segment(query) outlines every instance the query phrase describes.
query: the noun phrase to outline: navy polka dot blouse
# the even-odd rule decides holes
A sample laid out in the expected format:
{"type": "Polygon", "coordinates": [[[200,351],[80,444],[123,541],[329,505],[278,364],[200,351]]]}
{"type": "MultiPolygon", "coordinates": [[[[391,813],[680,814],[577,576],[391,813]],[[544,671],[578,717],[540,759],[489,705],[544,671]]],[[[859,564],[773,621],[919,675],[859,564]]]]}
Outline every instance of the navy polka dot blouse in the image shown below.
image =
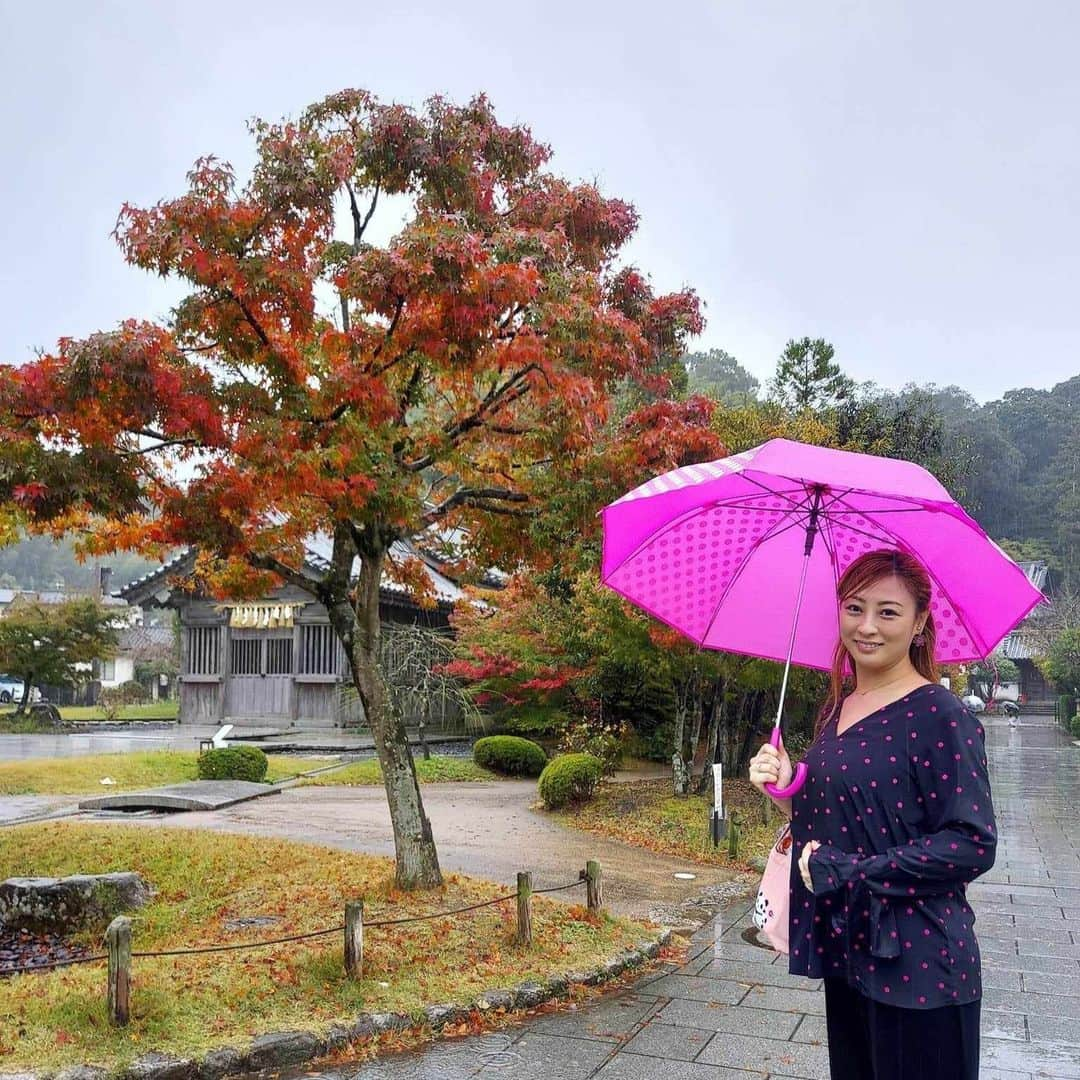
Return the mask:
{"type": "Polygon", "coordinates": [[[966,885],[994,864],[996,837],[982,727],[950,690],[927,684],[861,720],[839,735],[834,717],[807,751],[808,777],[803,789],[793,797],[791,830],[793,835],[790,918],[790,973],[812,977],[843,976],[853,988],[877,1001],[918,1010],[974,1001],[981,997],[980,957],[973,929],[974,915],[965,897],[966,885]],[[822,844],[809,861],[813,892],[806,890],[797,867],[803,846],[814,839],[822,844]]]}

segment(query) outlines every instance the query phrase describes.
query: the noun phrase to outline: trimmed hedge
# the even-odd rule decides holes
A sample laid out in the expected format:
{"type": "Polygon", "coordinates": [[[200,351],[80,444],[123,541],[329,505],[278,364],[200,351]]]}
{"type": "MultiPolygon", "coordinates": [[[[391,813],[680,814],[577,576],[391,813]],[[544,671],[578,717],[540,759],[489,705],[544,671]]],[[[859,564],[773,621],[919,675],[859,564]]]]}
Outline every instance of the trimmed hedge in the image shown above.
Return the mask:
{"type": "Polygon", "coordinates": [[[250,746],[241,746],[212,749],[198,757],[198,778],[208,780],[231,779],[254,782],[263,782],[268,770],[268,760],[266,754],[260,749],[250,746]]]}
{"type": "Polygon", "coordinates": [[[1080,713],[1079,713],[1073,717],[1071,723],[1071,733],[1075,738],[1080,739],[1080,713]]]}
{"type": "Polygon", "coordinates": [[[538,780],[538,788],[541,799],[547,809],[556,809],[572,803],[588,801],[592,796],[603,773],[603,763],[593,755],[586,753],[574,753],[560,756],[554,759],[545,767],[538,780]]]}
{"type": "Polygon", "coordinates": [[[482,737],[473,746],[473,760],[479,766],[503,774],[535,777],[541,774],[547,763],[547,757],[542,747],[531,741],[520,737],[507,735],[482,737]]]}

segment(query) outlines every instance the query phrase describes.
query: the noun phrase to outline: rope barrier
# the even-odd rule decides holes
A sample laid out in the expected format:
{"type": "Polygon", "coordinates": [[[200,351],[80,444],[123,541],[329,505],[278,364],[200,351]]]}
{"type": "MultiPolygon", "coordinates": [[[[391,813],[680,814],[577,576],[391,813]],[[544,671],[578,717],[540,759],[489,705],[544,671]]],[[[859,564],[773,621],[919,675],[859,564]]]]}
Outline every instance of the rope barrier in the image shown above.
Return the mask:
{"type": "MultiPolygon", "coordinates": [[[[163,951],[131,952],[132,958],[160,958],[246,950],[293,942],[342,933],[345,928],[343,924],[332,928],[261,941],[163,951]]],[[[365,929],[378,927],[400,925],[444,918],[497,905],[517,898],[517,894],[507,894],[488,901],[448,911],[398,919],[364,922],[365,929]]],[[[0,977],[41,971],[102,961],[107,959],[107,954],[96,954],[91,956],[39,964],[34,964],[0,970],[0,977]]],[[[534,895],[558,892],[585,884],[585,879],[581,878],[567,884],[542,890],[534,890],[534,895]]]]}

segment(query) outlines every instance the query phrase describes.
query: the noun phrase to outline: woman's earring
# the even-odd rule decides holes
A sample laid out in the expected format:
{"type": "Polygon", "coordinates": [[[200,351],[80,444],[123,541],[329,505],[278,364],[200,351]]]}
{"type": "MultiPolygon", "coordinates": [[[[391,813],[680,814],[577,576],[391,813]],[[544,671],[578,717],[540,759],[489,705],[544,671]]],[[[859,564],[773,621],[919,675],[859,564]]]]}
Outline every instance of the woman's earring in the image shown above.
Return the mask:
{"type": "Polygon", "coordinates": [[[916,634],[912,640],[912,645],[918,648],[924,647],[926,643],[925,635],[921,631],[916,634]]]}

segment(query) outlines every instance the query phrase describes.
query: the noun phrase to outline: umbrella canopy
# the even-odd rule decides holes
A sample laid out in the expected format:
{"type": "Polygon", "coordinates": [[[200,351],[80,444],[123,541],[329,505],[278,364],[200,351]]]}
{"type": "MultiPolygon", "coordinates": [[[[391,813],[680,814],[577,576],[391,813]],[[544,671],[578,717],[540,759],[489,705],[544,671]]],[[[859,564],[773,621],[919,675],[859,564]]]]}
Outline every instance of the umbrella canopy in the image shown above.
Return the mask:
{"type": "Polygon", "coordinates": [[[750,450],[717,461],[674,469],[632,490],[603,509],[602,581],[608,586],[703,647],[786,661],[803,570],[806,591],[789,656],[793,663],[828,670],[839,633],[836,585],[847,566],[866,551],[907,550],[925,566],[932,580],[931,610],[937,630],[936,660],[951,664],[984,658],[1044,597],[927,470],[912,463],[776,439],[750,450]]]}

